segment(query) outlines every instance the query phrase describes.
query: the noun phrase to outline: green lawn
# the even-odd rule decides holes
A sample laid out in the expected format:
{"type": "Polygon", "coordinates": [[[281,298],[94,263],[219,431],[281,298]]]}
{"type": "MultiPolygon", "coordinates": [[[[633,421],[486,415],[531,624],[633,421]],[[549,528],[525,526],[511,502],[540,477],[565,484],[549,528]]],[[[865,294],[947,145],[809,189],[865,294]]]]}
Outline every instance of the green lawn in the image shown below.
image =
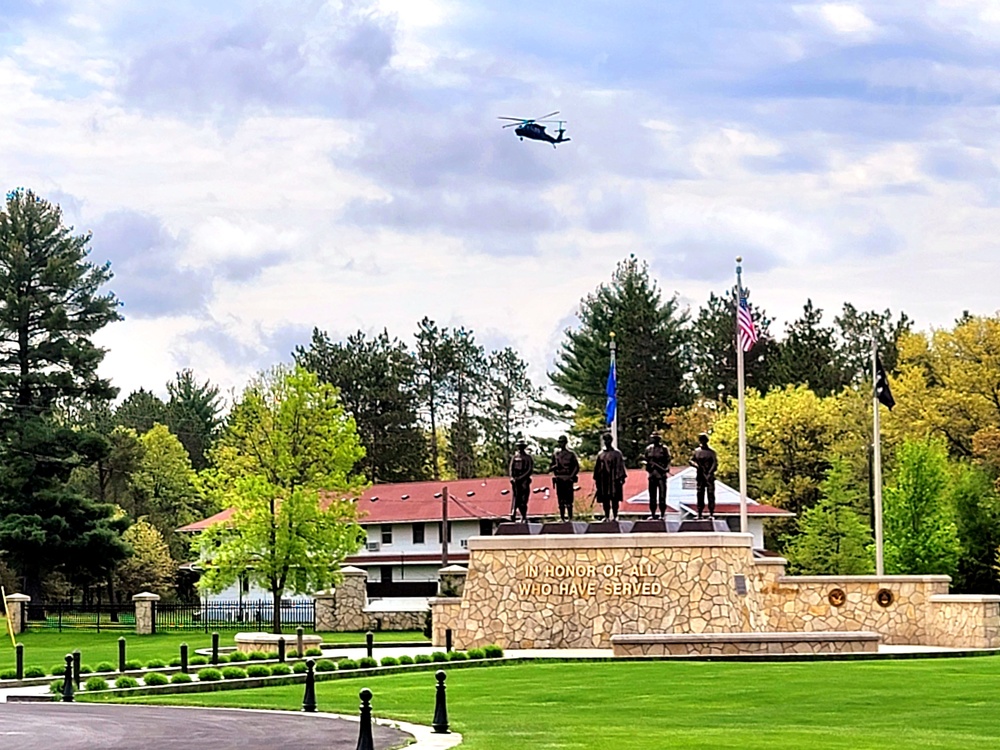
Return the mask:
{"type": "MultiPolygon", "coordinates": [[[[463,733],[467,750],[607,749],[660,750],[667,748],[763,748],[837,750],[937,748],[984,748],[1000,746],[997,705],[1000,700],[1000,658],[969,658],[959,659],[777,663],[676,662],[544,663],[451,671],[447,680],[449,713],[453,729],[463,733]]],[[[434,673],[421,673],[320,682],[316,687],[320,710],[356,714],[359,688],[366,686],[373,690],[375,715],[430,724],[434,710],[434,673]]],[[[288,709],[301,708],[302,686],[140,699],[136,702],[288,709]]]]}
{"type": "MultiPolygon", "coordinates": [[[[48,631],[21,633],[16,639],[25,645],[25,666],[39,666],[47,669],[62,662],[66,654],[79,648],[82,663],[94,667],[103,660],[117,665],[118,637],[125,635],[127,648],[127,658],[145,662],[155,657],[168,662],[179,655],[179,647],[182,642],[188,643],[192,656],[196,648],[211,648],[211,635],[200,631],[176,632],[145,636],[117,632],[99,633],[81,630],[61,633],[48,631]]],[[[383,631],[375,634],[375,643],[409,640],[426,641],[422,633],[410,631],[383,631]]],[[[0,633],[5,638],[0,643],[0,670],[15,667],[15,653],[7,633],[0,633]]],[[[324,642],[364,644],[365,633],[323,633],[324,642]]],[[[233,646],[234,631],[222,631],[219,636],[222,647],[233,646]]],[[[290,644],[294,642],[294,631],[286,636],[290,644]]]]}

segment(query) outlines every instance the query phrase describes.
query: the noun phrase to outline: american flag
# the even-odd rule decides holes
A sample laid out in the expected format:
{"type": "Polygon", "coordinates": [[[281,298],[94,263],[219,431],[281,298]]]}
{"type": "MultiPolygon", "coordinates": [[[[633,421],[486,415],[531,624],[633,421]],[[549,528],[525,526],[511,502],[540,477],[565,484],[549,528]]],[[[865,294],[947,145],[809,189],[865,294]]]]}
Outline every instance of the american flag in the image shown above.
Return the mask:
{"type": "Polygon", "coordinates": [[[746,352],[750,350],[757,341],[758,337],[746,299],[740,294],[739,304],[737,314],[737,338],[738,344],[742,351],[746,352]]]}

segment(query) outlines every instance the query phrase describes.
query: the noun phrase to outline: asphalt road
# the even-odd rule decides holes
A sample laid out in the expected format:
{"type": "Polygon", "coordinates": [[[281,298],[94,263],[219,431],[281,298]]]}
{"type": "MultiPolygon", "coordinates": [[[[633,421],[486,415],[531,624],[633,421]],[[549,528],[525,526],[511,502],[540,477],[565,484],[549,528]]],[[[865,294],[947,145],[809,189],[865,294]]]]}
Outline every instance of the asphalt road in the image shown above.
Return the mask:
{"type": "MultiPolygon", "coordinates": [[[[273,712],[73,703],[0,703],[0,748],[57,748],[61,750],[133,750],[138,747],[150,750],[189,750],[200,748],[208,750],[278,750],[285,747],[300,750],[356,750],[359,724],[331,717],[273,712]]],[[[399,730],[377,725],[372,728],[377,750],[402,746],[411,736],[399,730]]]]}

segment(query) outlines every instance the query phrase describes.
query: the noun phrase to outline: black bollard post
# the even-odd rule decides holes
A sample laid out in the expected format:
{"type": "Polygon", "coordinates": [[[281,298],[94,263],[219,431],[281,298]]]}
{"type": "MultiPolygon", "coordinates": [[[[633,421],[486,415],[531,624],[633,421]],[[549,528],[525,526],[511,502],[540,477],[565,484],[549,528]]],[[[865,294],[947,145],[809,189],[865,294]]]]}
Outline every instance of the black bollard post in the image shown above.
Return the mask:
{"type": "Polygon", "coordinates": [[[438,670],[435,675],[437,682],[435,708],[432,724],[434,733],[450,733],[446,701],[445,685],[446,673],[442,670],[438,670]]]}
{"type": "Polygon", "coordinates": [[[189,665],[188,644],[184,643],[180,643],[180,662],[181,660],[180,668],[182,673],[188,673],[189,665]]]}
{"type": "Polygon", "coordinates": [[[121,673],[125,672],[126,666],[125,667],[126,659],[126,641],[125,637],[120,637],[118,640],[118,671],[121,673]]]}
{"type": "Polygon", "coordinates": [[[219,632],[212,632],[212,651],[211,662],[213,666],[218,665],[219,645],[219,632]]]}
{"type": "Polygon", "coordinates": [[[307,659],[306,664],[307,669],[306,673],[305,690],[303,699],[302,710],[305,712],[316,712],[317,706],[315,691],[315,676],[314,671],[315,663],[313,659],[307,659]]]}
{"type": "Polygon", "coordinates": [[[75,687],[79,690],[80,682],[81,656],[80,650],[75,650],[72,652],[73,662],[73,676],[75,687]]]}
{"type": "Polygon", "coordinates": [[[278,659],[279,663],[284,663],[286,660],[286,640],[282,637],[278,639],[278,659]]]}
{"type": "Polygon", "coordinates": [[[364,688],[358,693],[361,700],[360,709],[360,719],[359,736],[356,750],[374,750],[373,736],[372,731],[371,706],[372,693],[368,688],[364,688]]]}
{"type": "Polygon", "coordinates": [[[62,702],[72,702],[74,698],[73,667],[73,654],[68,654],[65,658],[65,665],[64,678],[62,690],[62,702]]]}
{"type": "Polygon", "coordinates": [[[24,679],[24,645],[21,643],[16,643],[16,679],[20,680],[24,679]]]}
{"type": "Polygon", "coordinates": [[[453,651],[453,630],[449,628],[445,630],[445,650],[449,653],[453,651]]]}
{"type": "Polygon", "coordinates": [[[374,635],[372,631],[366,631],[366,641],[367,657],[372,659],[373,655],[373,651],[374,635]]]}

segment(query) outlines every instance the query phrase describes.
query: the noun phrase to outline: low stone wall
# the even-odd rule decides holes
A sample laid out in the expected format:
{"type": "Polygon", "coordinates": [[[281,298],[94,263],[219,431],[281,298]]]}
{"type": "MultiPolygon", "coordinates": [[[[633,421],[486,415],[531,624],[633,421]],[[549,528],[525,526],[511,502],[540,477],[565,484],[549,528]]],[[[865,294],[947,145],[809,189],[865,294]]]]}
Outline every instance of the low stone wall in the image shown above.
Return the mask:
{"type": "Polygon", "coordinates": [[[612,636],[614,656],[760,655],[793,654],[817,654],[877,652],[880,636],[871,632],[816,632],[812,633],[783,633],[673,634],[623,635],[612,636]]]}
{"type": "Polygon", "coordinates": [[[366,611],[365,614],[368,618],[370,623],[367,629],[376,631],[381,630],[411,630],[422,631],[425,625],[426,611],[366,611]]]}
{"type": "Polygon", "coordinates": [[[767,613],[767,630],[801,632],[830,631],[873,631],[881,634],[887,644],[950,645],[941,641],[943,633],[933,627],[930,609],[931,596],[947,594],[950,578],[945,576],[781,576],[772,584],[762,586],[763,608],[767,613]]]}
{"type": "MultiPolygon", "coordinates": [[[[237,651],[244,653],[261,652],[278,654],[279,648],[279,640],[284,639],[287,651],[297,650],[297,637],[293,635],[282,635],[260,632],[240,632],[233,636],[237,651]]],[[[322,636],[310,634],[302,634],[303,651],[312,648],[318,648],[322,643],[322,636]]]]}
{"type": "Polygon", "coordinates": [[[952,595],[934,595],[930,597],[928,627],[930,636],[929,643],[933,645],[947,645],[952,647],[973,648],[993,648],[1000,645],[1000,596],[952,595]]]}

